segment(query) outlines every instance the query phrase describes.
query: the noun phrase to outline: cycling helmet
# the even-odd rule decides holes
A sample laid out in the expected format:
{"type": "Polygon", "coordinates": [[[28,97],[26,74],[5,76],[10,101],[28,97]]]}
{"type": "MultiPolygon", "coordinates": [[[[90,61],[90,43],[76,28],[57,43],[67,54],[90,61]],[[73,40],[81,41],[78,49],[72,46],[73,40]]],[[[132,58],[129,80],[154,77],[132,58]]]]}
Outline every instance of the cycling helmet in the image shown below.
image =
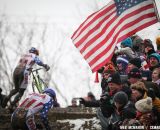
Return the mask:
{"type": "Polygon", "coordinates": [[[34,47],[30,47],[32,48],[28,51],[31,53],[35,53],[33,54],[39,55],[39,50],[34,47]]]}
{"type": "Polygon", "coordinates": [[[42,92],[45,93],[49,94],[49,96],[54,97],[52,98],[56,97],[56,95],[55,91],[51,88],[47,88],[42,92]]]}

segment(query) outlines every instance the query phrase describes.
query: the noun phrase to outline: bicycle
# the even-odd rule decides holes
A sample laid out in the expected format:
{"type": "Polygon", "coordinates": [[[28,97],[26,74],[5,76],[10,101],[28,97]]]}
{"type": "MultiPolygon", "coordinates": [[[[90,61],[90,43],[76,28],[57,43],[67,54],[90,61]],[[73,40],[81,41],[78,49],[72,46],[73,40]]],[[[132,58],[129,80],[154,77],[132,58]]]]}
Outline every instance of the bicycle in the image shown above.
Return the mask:
{"type": "Polygon", "coordinates": [[[38,71],[44,68],[39,68],[35,69],[31,68],[30,71],[32,75],[33,78],[32,85],[33,92],[35,92],[35,86],[40,94],[41,93],[42,93],[44,89],[48,87],[47,82],[46,84],[40,76],[38,71]]]}

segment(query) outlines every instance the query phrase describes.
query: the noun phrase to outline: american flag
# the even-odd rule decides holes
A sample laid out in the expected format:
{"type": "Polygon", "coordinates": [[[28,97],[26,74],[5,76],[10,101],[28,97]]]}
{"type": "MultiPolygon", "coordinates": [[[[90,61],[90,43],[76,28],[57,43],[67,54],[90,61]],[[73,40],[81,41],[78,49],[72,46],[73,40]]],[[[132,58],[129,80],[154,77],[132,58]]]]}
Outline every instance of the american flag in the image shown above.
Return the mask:
{"type": "Polygon", "coordinates": [[[143,29],[149,26],[158,22],[155,11],[154,7],[153,0],[112,0],[104,7],[98,11],[90,15],[79,27],[74,33],[72,37],[71,38],[74,44],[78,49],[91,68],[93,72],[94,72],[103,66],[109,61],[111,60],[114,50],[115,46],[120,42],[126,38],[143,29]]]}

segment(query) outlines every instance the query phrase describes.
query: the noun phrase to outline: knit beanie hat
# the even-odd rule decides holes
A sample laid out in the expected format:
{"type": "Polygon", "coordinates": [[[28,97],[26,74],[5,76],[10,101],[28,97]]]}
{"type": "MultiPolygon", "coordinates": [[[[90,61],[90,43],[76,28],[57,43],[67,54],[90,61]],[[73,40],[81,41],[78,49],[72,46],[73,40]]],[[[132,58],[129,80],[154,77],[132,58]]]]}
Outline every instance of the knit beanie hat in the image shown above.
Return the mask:
{"type": "Polygon", "coordinates": [[[110,74],[107,81],[109,83],[113,83],[121,85],[119,84],[121,84],[121,80],[120,75],[118,72],[113,72],[115,73],[110,74]]]}
{"type": "Polygon", "coordinates": [[[134,58],[130,60],[129,63],[134,65],[138,68],[141,68],[141,59],[139,58],[134,58]]]}
{"type": "Polygon", "coordinates": [[[122,45],[126,47],[132,47],[132,40],[129,36],[128,38],[122,41],[121,44],[122,45]]]}
{"type": "Polygon", "coordinates": [[[142,75],[139,69],[137,68],[133,68],[133,70],[132,68],[128,74],[128,79],[131,78],[136,78],[141,79],[142,77],[142,75]]]}
{"type": "Polygon", "coordinates": [[[152,99],[150,97],[146,97],[148,98],[142,99],[140,100],[135,103],[135,106],[138,111],[142,113],[152,112],[150,111],[152,111],[152,106],[153,108],[152,103],[152,99]]]}
{"type": "Polygon", "coordinates": [[[113,100],[114,102],[124,105],[126,105],[128,101],[128,97],[126,93],[122,91],[121,91],[119,92],[118,92],[114,95],[113,100]]]}
{"type": "Polygon", "coordinates": [[[116,62],[118,63],[116,64],[122,63],[123,68],[126,69],[127,66],[129,61],[128,62],[128,58],[125,56],[118,56],[116,62]]]}
{"type": "Polygon", "coordinates": [[[160,55],[158,53],[154,53],[148,56],[150,57],[148,57],[150,60],[151,57],[155,57],[158,61],[160,64],[160,55]]]}

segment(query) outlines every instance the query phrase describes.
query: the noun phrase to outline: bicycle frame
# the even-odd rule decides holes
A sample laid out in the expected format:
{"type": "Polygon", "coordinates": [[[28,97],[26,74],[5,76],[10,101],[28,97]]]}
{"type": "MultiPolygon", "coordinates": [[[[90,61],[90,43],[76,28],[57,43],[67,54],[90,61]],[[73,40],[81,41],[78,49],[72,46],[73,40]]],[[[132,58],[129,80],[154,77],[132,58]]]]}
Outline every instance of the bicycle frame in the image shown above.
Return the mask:
{"type": "Polygon", "coordinates": [[[47,85],[42,79],[41,79],[39,74],[38,71],[44,68],[37,68],[39,69],[31,70],[31,73],[33,77],[32,88],[34,93],[35,91],[34,85],[35,86],[36,86],[37,89],[39,93],[42,93],[45,87],[46,89],[47,85]],[[34,74],[34,72],[35,72],[35,73],[34,74]]]}

